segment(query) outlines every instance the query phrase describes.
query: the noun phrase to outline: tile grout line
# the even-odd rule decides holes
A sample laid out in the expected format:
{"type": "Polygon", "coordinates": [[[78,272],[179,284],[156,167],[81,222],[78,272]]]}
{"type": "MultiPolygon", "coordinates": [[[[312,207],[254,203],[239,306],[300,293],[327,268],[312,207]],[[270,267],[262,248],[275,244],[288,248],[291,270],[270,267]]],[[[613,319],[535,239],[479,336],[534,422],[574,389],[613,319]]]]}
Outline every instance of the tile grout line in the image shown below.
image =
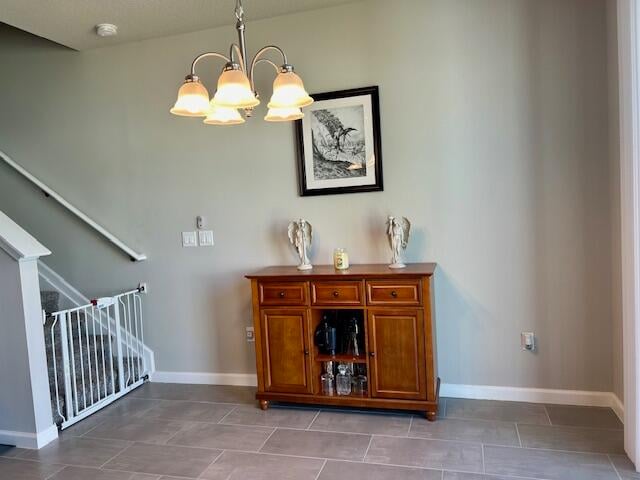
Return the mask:
{"type": "Polygon", "coordinates": [[[553,425],[553,423],[552,422],[546,406],[547,405],[543,405],[543,408],[547,418],[549,422],[549,425],[553,425]]]}
{"type": "Polygon", "coordinates": [[[199,474],[197,478],[199,479],[203,477],[202,476],[214,463],[225,453],[225,449],[221,449],[220,453],[216,456],[212,462],[199,474]]]}
{"type": "Polygon", "coordinates": [[[364,454],[361,462],[363,462],[364,463],[370,449],[374,436],[375,435],[371,435],[370,438],[367,448],[364,454]]]}
{"type": "Polygon", "coordinates": [[[482,469],[483,473],[486,473],[485,460],[485,453],[484,444],[481,445],[482,461],[482,469]]]}
{"type": "Polygon", "coordinates": [[[314,480],[318,480],[328,461],[328,459],[324,459],[323,465],[322,466],[315,477],[314,480]]]}
{"type": "Polygon", "coordinates": [[[321,412],[321,410],[318,410],[314,417],[309,424],[305,429],[305,430],[309,431],[313,424],[316,420],[320,414],[321,412]]]}
{"type": "Polygon", "coordinates": [[[216,423],[218,424],[222,424],[223,421],[231,414],[236,411],[239,407],[239,405],[236,405],[216,423]]]}
{"type": "Polygon", "coordinates": [[[176,432],[172,434],[162,442],[158,444],[168,446],[171,444],[167,443],[180,434],[189,430],[194,426],[194,422],[197,425],[204,423],[208,425],[218,425],[214,423],[197,422],[181,421],[180,429],[179,427],[176,432]]]}
{"type": "Polygon", "coordinates": [[[413,423],[414,416],[412,415],[410,418],[410,420],[408,430],[406,436],[408,439],[410,436],[411,430],[413,423]]]}
{"type": "MultiPolygon", "coordinates": [[[[549,478],[527,477],[512,474],[506,477],[497,477],[506,480],[550,480],[549,478]]],[[[482,473],[478,474],[477,472],[471,472],[462,470],[444,469],[443,472],[443,477],[446,472],[455,473],[469,473],[473,475],[479,475],[483,476],[486,475],[482,473]]],[[[420,468],[424,470],[429,470],[428,468],[418,467],[405,467],[408,468],[420,468]]]]}
{"type": "Polygon", "coordinates": [[[515,427],[518,439],[519,445],[522,449],[523,447],[523,446],[519,430],[517,422],[515,423],[515,427]]]}
{"type": "Polygon", "coordinates": [[[616,474],[617,475],[619,480],[622,480],[622,477],[614,463],[612,459],[610,454],[607,454],[607,457],[616,474]]]}
{"type": "Polygon", "coordinates": [[[256,453],[261,453],[262,450],[265,446],[269,440],[274,434],[278,429],[277,427],[272,430],[272,431],[267,437],[260,447],[256,450],[256,453]]]}
{"type": "Polygon", "coordinates": [[[130,443],[115,455],[99,466],[98,469],[101,469],[110,462],[123,453],[128,449],[136,443],[134,442],[128,442],[130,443]]]}
{"type": "MultiPolygon", "coordinates": [[[[272,431],[267,439],[274,433],[276,429],[296,431],[305,431],[323,433],[334,433],[353,436],[354,435],[373,435],[392,438],[406,438],[416,441],[424,441],[447,442],[474,444],[480,444],[483,442],[476,442],[468,440],[460,440],[441,438],[410,437],[397,435],[383,434],[358,433],[328,430],[305,430],[297,428],[269,426],[264,426],[233,424],[223,424],[225,425],[266,430],[271,427],[272,431]]],[[[514,445],[494,444],[486,444],[506,448],[523,448],[527,450],[568,453],[581,454],[608,455],[610,452],[600,452],[577,450],[573,450],[549,448],[523,447],[516,423],[516,428],[521,446],[514,445]]],[[[185,429],[183,425],[178,431],[173,434],[163,443],[152,443],[155,445],[169,445],[168,442],[185,429]]],[[[197,422],[187,422],[186,427],[196,424],[213,425],[218,425],[213,423],[197,422]]],[[[87,437],[91,439],[102,440],[123,440],[118,438],[109,438],[87,437]]],[[[148,443],[148,442],[132,440],[124,440],[130,443],[148,443]]],[[[195,447],[192,445],[180,445],[195,448],[208,448],[206,447],[195,447]]],[[[260,448],[264,447],[264,443],[260,448]]]]}
{"type": "Polygon", "coordinates": [[[44,480],[46,480],[50,479],[59,473],[63,470],[69,467],[65,465],[60,465],[61,468],[60,469],[45,477],[44,480]]]}
{"type": "Polygon", "coordinates": [[[107,418],[98,423],[93,427],[88,430],[81,435],[76,436],[76,438],[79,438],[87,436],[91,432],[104,424],[108,421],[113,418],[117,418],[118,417],[114,417],[108,418],[111,416],[107,415],[103,415],[107,418]]]}

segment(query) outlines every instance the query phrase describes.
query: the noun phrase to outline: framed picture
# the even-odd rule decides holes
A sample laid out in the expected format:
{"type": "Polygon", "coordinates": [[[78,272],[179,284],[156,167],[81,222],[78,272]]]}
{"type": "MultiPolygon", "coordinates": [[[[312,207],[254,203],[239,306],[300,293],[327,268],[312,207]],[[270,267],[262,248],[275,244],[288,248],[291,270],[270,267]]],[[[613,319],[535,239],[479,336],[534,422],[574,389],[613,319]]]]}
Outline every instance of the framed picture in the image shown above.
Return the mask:
{"type": "Polygon", "coordinates": [[[312,95],[315,102],[305,110],[304,118],[296,122],[298,145],[298,165],[300,196],[379,191],[383,191],[380,124],[378,86],[368,87],[312,95]]]}

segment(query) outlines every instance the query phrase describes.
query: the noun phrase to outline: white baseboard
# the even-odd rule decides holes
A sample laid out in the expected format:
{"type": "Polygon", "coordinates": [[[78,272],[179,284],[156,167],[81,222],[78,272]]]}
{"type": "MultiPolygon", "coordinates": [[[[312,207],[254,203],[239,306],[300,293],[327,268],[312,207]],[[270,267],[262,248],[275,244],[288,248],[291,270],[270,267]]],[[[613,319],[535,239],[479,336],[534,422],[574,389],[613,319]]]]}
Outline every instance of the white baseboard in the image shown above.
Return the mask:
{"type": "Polygon", "coordinates": [[[160,383],[200,384],[222,385],[245,386],[257,386],[256,374],[234,374],[218,373],[196,372],[178,372],[156,371],[150,375],[150,381],[160,383]]]}
{"type": "Polygon", "coordinates": [[[622,422],[624,417],[624,408],[621,402],[613,392],[584,391],[576,390],[549,389],[518,387],[449,384],[441,384],[440,395],[446,397],[527,402],[532,403],[542,403],[566,405],[609,407],[614,411],[622,422]]]}
{"type": "Polygon", "coordinates": [[[0,430],[0,444],[5,445],[12,445],[20,448],[31,449],[39,449],[45,446],[54,440],[58,438],[58,429],[56,425],[52,425],[52,426],[43,431],[36,434],[34,433],[0,430]]]}
{"type": "Polygon", "coordinates": [[[624,424],[624,406],[622,402],[618,396],[613,393],[611,394],[613,398],[613,399],[611,407],[612,409],[616,414],[622,423],[624,424]]]}
{"type": "MultiPolygon", "coordinates": [[[[613,392],[604,392],[514,387],[452,384],[441,384],[440,395],[444,397],[513,401],[570,405],[607,407],[612,408],[618,417],[623,421],[624,409],[622,403],[613,392]]],[[[151,375],[151,381],[161,383],[206,384],[218,385],[257,386],[256,374],[228,374],[193,372],[175,372],[157,371],[151,375]]]]}

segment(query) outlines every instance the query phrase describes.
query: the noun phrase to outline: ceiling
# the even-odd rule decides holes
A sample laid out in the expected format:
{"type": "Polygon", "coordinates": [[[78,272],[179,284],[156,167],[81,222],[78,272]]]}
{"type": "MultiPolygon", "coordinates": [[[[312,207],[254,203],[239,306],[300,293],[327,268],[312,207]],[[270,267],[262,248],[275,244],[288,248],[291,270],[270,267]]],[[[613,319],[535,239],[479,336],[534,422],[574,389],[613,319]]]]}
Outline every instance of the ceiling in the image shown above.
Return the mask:
{"type": "MultiPolygon", "coordinates": [[[[0,21],[31,33],[77,50],[85,50],[110,45],[194,31],[218,26],[235,24],[235,0],[57,0],[53,1],[31,0],[0,0],[0,21]],[[109,38],[97,37],[94,26],[100,23],[112,23],[118,25],[118,36],[109,38]]],[[[242,0],[247,21],[316,9],[347,3],[355,0],[242,0]]]]}

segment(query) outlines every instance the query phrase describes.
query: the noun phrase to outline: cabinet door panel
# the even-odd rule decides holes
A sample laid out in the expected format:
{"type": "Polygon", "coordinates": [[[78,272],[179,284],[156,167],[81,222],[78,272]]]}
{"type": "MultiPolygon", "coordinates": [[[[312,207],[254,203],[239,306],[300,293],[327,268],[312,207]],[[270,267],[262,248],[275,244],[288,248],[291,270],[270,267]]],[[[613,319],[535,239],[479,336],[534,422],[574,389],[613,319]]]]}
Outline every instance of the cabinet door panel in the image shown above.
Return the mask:
{"type": "Polygon", "coordinates": [[[424,349],[424,320],[422,311],[415,309],[370,309],[368,316],[368,326],[372,396],[380,398],[415,399],[426,399],[426,387],[424,349]]]}
{"type": "Polygon", "coordinates": [[[311,393],[309,349],[309,331],[308,318],[306,309],[265,309],[261,311],[262,329],[263,370],[265,390],[270,392],[293,393],[311,393]]]}

